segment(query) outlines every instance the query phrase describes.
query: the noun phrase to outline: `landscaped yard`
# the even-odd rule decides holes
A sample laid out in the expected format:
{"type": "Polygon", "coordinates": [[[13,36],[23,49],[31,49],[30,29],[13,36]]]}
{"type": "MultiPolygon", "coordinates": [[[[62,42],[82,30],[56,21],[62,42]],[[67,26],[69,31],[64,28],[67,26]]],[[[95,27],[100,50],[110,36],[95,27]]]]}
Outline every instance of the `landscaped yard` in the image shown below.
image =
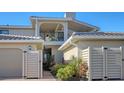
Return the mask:
{"type": "Polygon", "coordinates": [[[70,81],[74,81],[85,80],[83,81],[89,80],[87,78],[87,74],[88,68],[87,63],[84,62],[80,59],[78,59],[74,57],[72,57],[72,59],[68,62],[70,63],[62,64],[58,64],[54,65],[54,68],[53,66],[51,73],[52,71],[53,76],[59,80],[70,81]]]}

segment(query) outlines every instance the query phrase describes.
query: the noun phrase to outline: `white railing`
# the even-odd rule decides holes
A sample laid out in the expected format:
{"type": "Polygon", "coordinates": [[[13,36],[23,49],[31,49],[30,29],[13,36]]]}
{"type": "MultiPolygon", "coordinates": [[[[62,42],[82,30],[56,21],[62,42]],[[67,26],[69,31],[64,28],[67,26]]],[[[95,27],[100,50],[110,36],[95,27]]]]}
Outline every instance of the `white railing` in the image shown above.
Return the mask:
{"type": "Polygon", "coordinates": [[[45,41],[64,41],[64,32],[47,32],[43,33],[42,31],[41,36],[45,41]]]}

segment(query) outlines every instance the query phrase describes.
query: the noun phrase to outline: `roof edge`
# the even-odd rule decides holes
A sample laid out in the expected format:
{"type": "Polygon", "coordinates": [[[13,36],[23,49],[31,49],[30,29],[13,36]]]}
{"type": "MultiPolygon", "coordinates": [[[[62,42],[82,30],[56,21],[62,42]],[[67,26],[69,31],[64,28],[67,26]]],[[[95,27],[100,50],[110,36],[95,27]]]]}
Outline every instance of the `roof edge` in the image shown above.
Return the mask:
{"type": "Polygon", "coordinates": [[[0,40],[0,43],[44,43],[44,41],[42,40],[0,40]]]}
{"type": "MultiPolygon", "coordinates": [[[[65,46],[66,46],[71,43],[70,42],[71,40],[76,40],[79,41],[79,40],[124,40],[124,33],[119,33],[119,34],[123,34],[123,36],[118,36],[118,35],[116,36],[116,35],[115,36],[110,36],[108,35],[108,36],[106,35],[106,36],[103,35],[104,36],[100,35],[100,36],[97,36],[97,35],[91,35],[91,36],[86,35],[86,36],[82,36],[80,35],[80,36],[79,35],[75,35],[76,34],[76,32],[73,33],[72,36],[64,44],[60,46],[58,50],[62,51],[65,50],[67,47],[65,48],[65,46]]],[[[80,33],[85,33],[85,32],[80,32],[80,33]]],[[[90,33],[90,32],[87,32],[87,33],[90,33]]],[[[96,32],[97,34],[98,32],[96,32]]],[[[114,32],[116,34],[116,32],[114,32]]],[[[70,45],[68,46],[69,47],[70,45]]],[[[103,32],[104,33],[104,32],[103,32]]],[[[110,33],[110,32],[109,33],[110,33]]],[[[118,32],[117,32],[118,33],[118,32]]]]}

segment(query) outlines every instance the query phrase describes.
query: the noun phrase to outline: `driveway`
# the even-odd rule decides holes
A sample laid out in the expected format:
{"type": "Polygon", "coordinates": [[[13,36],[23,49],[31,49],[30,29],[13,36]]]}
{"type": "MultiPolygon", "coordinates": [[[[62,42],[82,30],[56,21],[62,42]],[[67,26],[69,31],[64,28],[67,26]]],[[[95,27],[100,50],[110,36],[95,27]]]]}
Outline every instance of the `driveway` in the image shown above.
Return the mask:
{"type": "Polygon", "coordinates": [[[27,79],[19,77],[18,78],[16,77],[17,78],[13,77],[11,78],[9,77],[4,78],[6,77],[3,78],[0,78],[0,81],[56,81],[56,80],[50,72],[51,71],[43,71],[43,78],[41,79],[27,79]]]}

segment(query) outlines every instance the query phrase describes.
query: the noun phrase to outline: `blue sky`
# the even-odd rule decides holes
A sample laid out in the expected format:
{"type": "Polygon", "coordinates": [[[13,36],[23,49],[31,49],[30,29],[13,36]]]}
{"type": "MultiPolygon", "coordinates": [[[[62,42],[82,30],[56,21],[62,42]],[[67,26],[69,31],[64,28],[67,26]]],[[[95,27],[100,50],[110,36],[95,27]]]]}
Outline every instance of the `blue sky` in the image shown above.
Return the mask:
{"type": "MultiPolygon", "coordinates": [[[[124,12],[77,12],[76,15],[76,19],[77,19],[84,22],[100,27],[100,31],[111,32],[124,32],[124,12]]],[[[12,12],[0,12],[0,25],[4,25],[8,24],[13,25],[29,25],[31,24],[29,18],[30,16],[34,16],[49,17],[63,17],[64,15],[64,13],[62,12],[14,12],[16,13],[12,12]]]]}

